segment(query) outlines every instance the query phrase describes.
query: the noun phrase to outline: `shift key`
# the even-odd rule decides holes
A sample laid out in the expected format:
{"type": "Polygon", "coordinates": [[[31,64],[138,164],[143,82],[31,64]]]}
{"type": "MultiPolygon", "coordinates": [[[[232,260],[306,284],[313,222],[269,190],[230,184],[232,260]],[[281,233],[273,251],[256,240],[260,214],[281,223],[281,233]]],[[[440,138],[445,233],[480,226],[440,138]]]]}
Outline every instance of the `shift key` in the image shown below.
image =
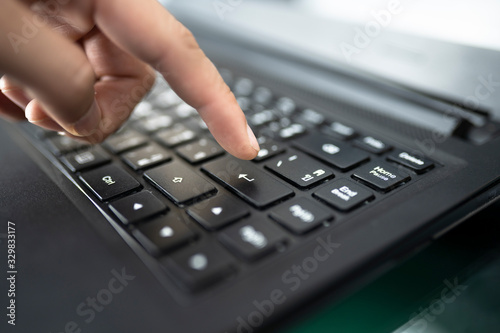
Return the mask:
{"type": "Polygon", "coordinates": [[[258,168],[252,163],[248,161],[243,161],[229,156],[209,163],[202,166],[202,170],[206,172],[212,177],[249,203],[258,208],[263,208],[283,199],[291,196],[295,193],[291,189],[278,181],[268,174],[258,168]]]}

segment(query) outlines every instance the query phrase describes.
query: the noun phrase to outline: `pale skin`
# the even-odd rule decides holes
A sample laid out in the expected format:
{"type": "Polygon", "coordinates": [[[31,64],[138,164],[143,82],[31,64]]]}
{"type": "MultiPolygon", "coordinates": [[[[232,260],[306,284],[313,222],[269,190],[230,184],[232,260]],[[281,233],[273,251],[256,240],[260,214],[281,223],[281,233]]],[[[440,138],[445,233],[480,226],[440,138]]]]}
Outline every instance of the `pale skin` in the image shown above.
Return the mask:
{"type": "Polygon", "coordinates": [[[198,111],[219,144],[231,154],[242,159],[252,159],[258,154],[258,143],[233,95],[212,64],[199,47],[191,33],[155,0],[47,0],[43,1],[15,0],[2,0],[0,7],[0,73],[5,73],[0,82],[0,115],[11,120],[27,120],[41,127],[63,132],[70,136],[94,143],[100,142],[119,128],[128,117],[134,106],[153,84],[154,70],[159,71],[178,95],[198,111]]]}

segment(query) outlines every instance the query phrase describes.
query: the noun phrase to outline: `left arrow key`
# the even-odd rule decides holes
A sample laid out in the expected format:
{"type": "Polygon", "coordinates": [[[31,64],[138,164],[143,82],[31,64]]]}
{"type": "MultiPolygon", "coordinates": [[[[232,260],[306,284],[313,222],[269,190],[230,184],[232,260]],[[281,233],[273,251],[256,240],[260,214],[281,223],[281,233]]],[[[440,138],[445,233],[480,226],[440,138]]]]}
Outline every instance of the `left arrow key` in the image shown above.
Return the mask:
{"type": "Polygon", "coordinates": [[[162,213],[168,210],[167,206],[163,203],[151,193],[146,191],[143,191],[115,201],[109,205],[110,210],[115,214],[122,223],[127,224],[136,223],[151,217],[162,213]]]}

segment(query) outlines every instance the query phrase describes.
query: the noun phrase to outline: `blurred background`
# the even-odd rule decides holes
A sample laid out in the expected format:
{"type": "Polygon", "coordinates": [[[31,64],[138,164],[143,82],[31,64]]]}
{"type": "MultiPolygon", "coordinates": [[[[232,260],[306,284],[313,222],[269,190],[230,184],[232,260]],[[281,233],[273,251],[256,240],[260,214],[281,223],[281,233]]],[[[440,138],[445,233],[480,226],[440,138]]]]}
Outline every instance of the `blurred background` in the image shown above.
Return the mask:
{"type": "MultiPolygon", "coordinates": [[[[395,20],[387,29],[469,45],[500,50],[500,21],[497,14],[500,10],[500,2],[495,0],[479,0],[475,1],[465,0],[422,0],[418,1],[410,0],[395,1],[401,4],[403,14],[401,19],[395,20]]],[[[384,0],[354,0],[350,1],[328,0],[289,0],[284,2],[291,6],[299,8],[309,15],[314,15],[322,18],[343,21],[349,24],[362,24],[371,19],[370,11],[385,8],[390,1],[384,0]]]]}
{"type": "MultiPolygon", "coordinates": [[[[281,45],[302,54],[314,57],[324,65],[349,68],[390,81],[458,105],[464,105],[466,97],[472,96],[481,80],[490,77],[496,82],[500,82],[500,21],[497,16],[500,11],[500,1],[496,0],[420,0],[353,0],[349,1],[329,0],[163,0],[162,2],[176,14],[176,8],[182,7],[182,11],[222,30],[238,33],[271,45],[281,45]]],[[[467,108],[489,113],[492,118],[500,122],[500,95],[498,91],[487,98],[467,104],[467,108]]]]}

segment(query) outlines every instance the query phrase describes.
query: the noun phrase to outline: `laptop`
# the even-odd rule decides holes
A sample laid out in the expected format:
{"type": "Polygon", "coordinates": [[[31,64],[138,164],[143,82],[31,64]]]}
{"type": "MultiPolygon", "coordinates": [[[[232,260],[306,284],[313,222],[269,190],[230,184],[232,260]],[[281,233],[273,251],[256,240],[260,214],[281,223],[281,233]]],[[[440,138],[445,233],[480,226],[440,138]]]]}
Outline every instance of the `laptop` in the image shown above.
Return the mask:
{"type": "Polygon", "coordinates": [[[261,151],[254,161],[241,161],[231,157],[218,146],[192,108],[183,103],[160,77],[152,91],[138,106],[125,126],[101,145],[91,147],[25,123],[14,126],[1,121],[0,243],[3,255],[2,302],[2,332],[246,332],[271,331],[300,312],[313,311],[315,302],[337,302],[433,241],[465,219],[497,201],[500,193],[500,120],[498,51],[450,43],[401,33],[385,33],[378,41],[392,41],[390,54],[400,59],[396,68],[376,68],[381,58],[370,60],[368,47],[352,67],[327,52],[307,47],[314,35],[304,34],[306,25],[325,32],[325,21],[300,15],[285,3],[173,1],[164,4],[192,30],[235,94],[260,142],[261,151]],[[397,43],[420,45],[425,53],[409,53],[397,43]],[[222,20],[215,3],[229,10],[222,20]],[[467,67],[457,66],[464,59],[474,59],[467,67]],[[283,32],[276,28],[278,23],[288,28],[283,32]],[[416,67],[424,58],[426,66],[416,67]]]}

